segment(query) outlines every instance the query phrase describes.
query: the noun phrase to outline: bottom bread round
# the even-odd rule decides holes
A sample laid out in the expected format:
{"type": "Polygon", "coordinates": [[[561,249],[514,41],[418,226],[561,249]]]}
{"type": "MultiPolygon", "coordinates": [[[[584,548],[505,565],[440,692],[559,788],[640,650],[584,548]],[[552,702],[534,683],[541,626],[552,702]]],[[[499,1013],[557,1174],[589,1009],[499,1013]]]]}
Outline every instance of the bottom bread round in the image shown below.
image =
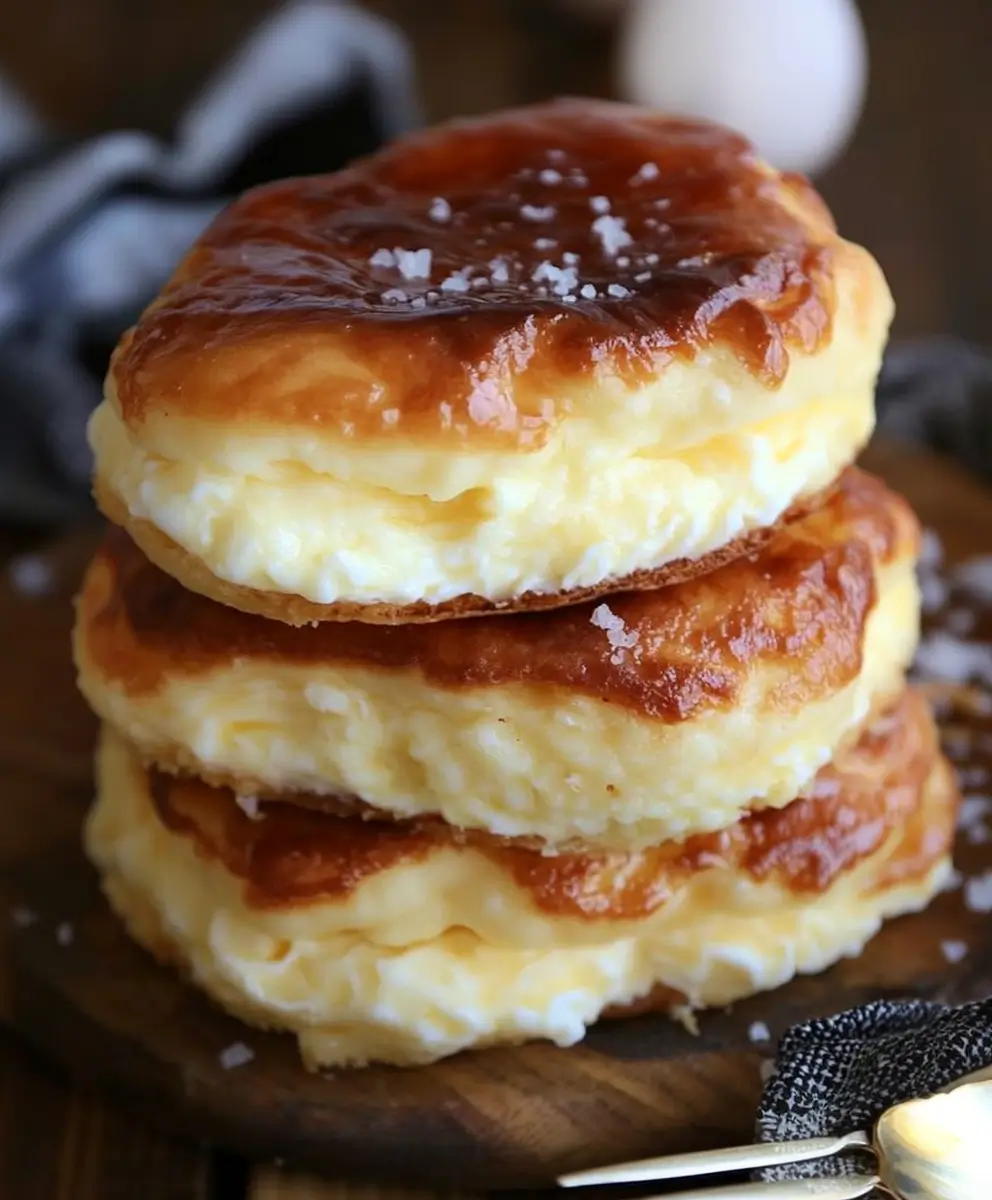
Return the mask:
{"type": "Polygon", "coordinates": [[[805,794],[783,810],[753,812],[729,830],[628,854],[543,854],[535,847],[452,829],[439,821],[387,822],[339,816],[279,800],[245,813],[232,792],[147,768],[119,736],[104,728],[98,759],[98,797],[87,823],[86,841],[111,903],[137,940],[162,960],[174,963],[225,1008],[252,1025],[295,1032],[306,1066],[430,1062],[467,1048],[545,1038],[568,1046],[602,1015],[724,1005],[859,952],[887,917],[923,908],[946,880],[958,799],[953,774],[938,752],[932,721],[921,697],[910,692],[819,776],[805,794]]]}

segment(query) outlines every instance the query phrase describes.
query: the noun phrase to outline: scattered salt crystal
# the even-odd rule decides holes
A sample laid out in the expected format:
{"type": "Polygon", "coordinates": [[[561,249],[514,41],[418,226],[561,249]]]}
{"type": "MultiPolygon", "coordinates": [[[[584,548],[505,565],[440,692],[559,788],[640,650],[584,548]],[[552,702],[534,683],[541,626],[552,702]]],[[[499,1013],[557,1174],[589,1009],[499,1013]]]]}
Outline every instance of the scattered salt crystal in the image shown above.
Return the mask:
{"type": "Polygon", "coordinates": [[[651,278],[651,272],[645,271],[634,276],[635,283],[643,283],[648,282],[651,278]]]}
{"type": "Polygon", "coordinates": [[[561,163],[564,162],[567,157],[565,151],[559,148],[552,148],[547,151],[547,157],[549,161],[561,163]]]}
{"type": "Polygon", "coordinates": [[[962,961],[968,953],[969,947],[964,941],[951,939],[941,941],[941,951],[946,961],[951,964],[956,964],[962,961]]]}
{"type": "Polygon", "coordinates": [[[427,302],[424,296],[416,296],[411,301],[411,307],[415,309],[421,309],[426,307],[427,302]]]}
{"type": "Polygon", "coordinates": [[[525,220],[533,222],[541,222],[553,220],[557,212],[553,205],[542,206],[537,206],[525,204],[520,207],[520,215],[525,220]]]}
{"type": "Polygon", "coordinates": [[[55,574],[50,564],[42,557],[35,555],[24,555],[12,560],[8,567],[8,574],[11,584],[16,591],[26,596],[40,596],[50,593],[53,589],[55,581],[55,574]]]}
{"type": "Polygon", "coordinates": [[[644,261],[649,266],[654,266],[658,264],[660,260],[659,255],[653,252],[646,255],[644,261]]]}
{"type": "Polygon", "coordinates": [[[556,239],[544,237],[535,239],[534,244],[535,249],[542,251],[554,249],[557,245],[556,239]]]}
{"type": "Polygon", "coordinates": [[[610,297],[617,298],[623,298],[627,297],[631,294],[628,288],[622,285],[614,283],[610,283],[607,290],[610,297]]]}
{"type": "Polygon", "coordinates": [[[551,187],[562,182],[562,176],[560,172],[551,168],[545,168],[540,171],[538,177],[541,183],[551,187]]]}
{"type": "Polygon", "coordinates": [[[368,260],[370,265],[374,267],[392,268],[396,266],[396,259],[393,251],[387,248],[380,248],[373,253],[368,260]]]}
{"type": "Polygon", "coordinates": [[[580,261],[580,257],[577,253],[566,251],[562,253],[562,259],[565,264],[571,266],[577,265],[580,261]]]}
{"type": "Polygon", "coordinates": [[[771,1033],[766,1023],[759,1021],[755,1021],[749,1026],[748,1033],[749,1040],[754,1043],[770,1041],[771,1033]]]}
{"type": "Polygon", "coordinates": [[[973,631],[977,622],[977,617],[973,610],[966,608],[952,608],[943,616],[943,624],[949,632],[957,636],[965,637],[973,631]]]}
{"type": "Polygon", "coordinates": [[[942,564],[944,555],[942,543],[939,535],[932,528],[925,528],[922,533],[918,562],[923,569],[936,570],[942,564]]]}
{"type": "Polygon", "coordinates": [[[22,929],[27,928],[35,924],[39,919],[39,914],[35,911],[27,907],[19,906],[12,909],[10,913],[10,918],[12,925],[16,928],[22,929]]]}
{"type": "Polygon", "coordinates": [[[971,680],[978,680],[992,684],[992,647],[989,643],[964,641],[943,630],[937,630],[928,635],[921,643],[917,652],[916,667],[925,678],[944,680],[961,683],[971,680]]]}
{"type": "Polygon", "coordinates": [[[610,212],[611,206],[610,200],[605,196],[600,195],[590,198],[589,203],[591,210],[598,214],[606,214],[610,212]]]}
{"type": "Polygon", "coordinates": [[[594,284],[586,283],[580,288],[580,294],[584,299],[591,300],[596,298],[598,292],[594,284]]]}
{"type": "Polygon", "coordinates": [[[255,1057],[254,1051],[243,1042],[235,1042],[226,1047],[219,1055],[220,1066],[225,1070],[231,1070],[245,1065],[251,1062],[255,1057]]]}
{"type": "Polygon", "coordinates": [[[532,280],[536,283],[546,282],[552,285],[552,289],[555,295],[566,296],[574,290],[578,282],[578,274],[576,268],[572,267],[561,268],[547,261],[542,261],[534,270],[531,276],[532,280]]]}
{"type": "Polygon", "coordinates": [[[399,422],[400,411],[396,408],[392,408],[382,411],[381,416],[383,424],[387,426],[394,426],[399,422]]]}
{"type": "Polygon", "coordinates": [[[990,833],[985,823],[987,818],[992,814],[992,799],[983,795],[965,795],[961,802],[958,818],[958,827],[972,844],[984,844],[990,840],[990,833]]]}
{"type": "Polygon", "coordinates": [[[608,642],[613,651],[610,661],[615,665],[619,665],[625,660],[625,651],[636,646],[639,640],[639,634],[635,631],[629,631],[623,619],[611,610],[608,604],[602,602],[591,614],[590,621],[595,627],[603,629],[606,633],[608,642]]]}
{"type": "Polygon", "coordinates": [[[603,251],[608,257],[615,257],[618,251],[632,242],[631,235],[626,231],[624,219],[608,215],[601,215],[592,224],[593,231],[601,240],[603,251]]]}
{"type": "Polygon", "coordinates": [[[953,582],[977,599],[986,603],[992,602],[992,555],[984,555],[970,559],[956,567],[952,573],[953,582]]]}
{"type": "Polygon", "coordinates": [[[408,299],[407,294],[404,290],[397,288],[390,288],[382,293],[382,301],[402,303],[408,299]]]}
{"type": "Polygon", "coordinates": [[[489,264],[493,283],[505,283],[509,281],[509,270],[507,262],[499,258],[494,258],[489,264]]]}
{"type": "Polygon", "coordinates": [[[71,944],[74,938],[74,930],[71,922],[62,922],[56,927],[55,934],[56,940],[59,946],[65,947],[71,944]]]}
{"type": "Polygon", "coordinates": [[[629,267],[630,263],[630,259],[626,256],[621,256],[616,259],[617,265],[618,267],[623,268],[629,267]]]}
{"type": "Polygon", "coordinates": [[[440,283],[439,288],[442,293],[463,293],[469,291],[469,282],[464,273],[460,272],[456,272],[446,278],[440,283]]]}
{"type": "Polygon", "coordinates": [[[430,277],[432,257],[432,252],[428,247],[412,251],[396,248],[394,252],[398,270],[406,280],[425,279],[430,277]]]}
{"type": "Polygon", "coordinates": [[[630,180],[631,185],[636,185],[643,182],[647,182],[658,177],[659,173],[659,167],[653,162],[645,162],[630,180]]]}
{"type": "Polygon", "coordinates": [[[262,819],[264,815],[260,808],[259,800],[257,796],[236,794],[235,799],[238,806],[250,820],[255,821],[262,819]]]}
{"type": "Polygon", "coordinates": [[[477,276],[470,281],[471,288],[475,290],[481,290],[491,285],[491,281],[489,277],[483,276],[477,276]]]}
{"type": "Polygon", "coordinates": [[[965,906],[971,911],[977,913],[985,913],[992,912],[992,868],[980,875],[972,877],[966,880],[964,884],[964,896],[965,906]]]}
{"type": "Polygon", "coordinates": [[[442,197],[435,197],[432,202],[429,211],[429,215],[430,219],[438,223],[445,223],[451,220],[452,212],[450,203],[442,197]]]}

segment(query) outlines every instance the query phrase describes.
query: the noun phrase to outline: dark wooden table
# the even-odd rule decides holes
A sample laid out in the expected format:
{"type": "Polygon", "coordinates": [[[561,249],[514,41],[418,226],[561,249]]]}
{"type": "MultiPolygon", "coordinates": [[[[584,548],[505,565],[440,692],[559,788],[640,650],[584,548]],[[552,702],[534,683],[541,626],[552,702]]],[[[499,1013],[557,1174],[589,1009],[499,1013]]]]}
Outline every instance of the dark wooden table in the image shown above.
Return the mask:
{"type": "MultiPolygon", "coordinates": [[[[819,183],[845,233],[873,248],[889,277],[898,301],[897,337],[949,333],[992,342],[985,284],[992,271],[992,157],[986,139],[992,116],[992,4],[985,0],[864,0],[872,59],[869,101],[856,137],[844,159],[819,183]]],[[[0,67],[68,134],[81,135],[122,125],[166,132],[181,105],[254,20],[278,6],[271,0],[34,0],[0,5],[0,67]]],[[[66,1080],[0,1033],[0,1197],[8,1200],[229,1200],[284,1200],[338,1196],[381,1196],[382,1191],[317,1183],[275,1169],[257,1171],[223,1153],[161,1137],[107,1101],[66,1080]]],[[[612,38],[608,29],[573,24],[557,17],[549,0],[373,0],[367,6],[394,19],[408,32],[415,48],[429,117],[484,110],[565,92],[610,95],[612,38]]],[[[0,530],[0,552],[8,554],[38,538],[25,530],[0,530]]]]}

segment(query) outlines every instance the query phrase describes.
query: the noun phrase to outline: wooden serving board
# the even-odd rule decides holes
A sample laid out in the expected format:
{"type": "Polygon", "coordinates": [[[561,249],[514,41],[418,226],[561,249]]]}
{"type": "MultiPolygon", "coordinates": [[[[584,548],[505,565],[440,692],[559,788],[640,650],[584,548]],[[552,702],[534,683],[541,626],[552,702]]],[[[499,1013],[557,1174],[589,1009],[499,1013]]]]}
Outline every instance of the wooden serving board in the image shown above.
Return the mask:
{"type": "MultiPolygon", "coordinates": [[[[79,846],[79,826],[91,794],[91,751],[96,726],[76,692],[68,648],[71,596],[97,535],[93,529],[71,536],[44,555],[54,577],[47,595],[27,595],[6,583],[0,589],[0,767],[5,787],[0,836],[0,918],[0,978],[0,1016],[57,1063],[119,1095],[154,1121],[231,1147],[255,1159],[282,1158],[334,1176],[460,1186],[475,1190],[548,1184],[558,1172],[612,1160],[747,1141],[760,1088],[760,1062],[772,1050],[749,1042],[748,1026],[762,1020],[776,1036],[792,1023],[887,995],[959,1001],[992,993],[992,917],[967,912],[960,891],[942,895],[926,913],[889,923],[861,957],[700,1020],[698,1038],[662,1016],[603,1023],[581,1045],[565,1051],[543,1044],[465,1054],[425,1069],[375,1068],[310,1075],[300,1067],[292,1038],[244,1029],[131,944],[106,906],[79,846]],[[247,1066],[225,1072],[218,1056],[238,1040],[250,1045],[256,1056],[247,1066]],[[952,968],[941,949],[946,939],[966,942],[970,952],[952,968]]],[[[992,494],[948,465],[930,457],[890,449],[870,455],[868,463],[908,495],[927,524],[939,531],[951,560],[992,550],[992,494]]],[[[992,868],[992,845],[962,842],[957,862],[966,875],[992,868]]],[[[987,728],[984,763],[992,768],[992,716],[965,718],[987,728]]],[[[972,636],[992,637],[992,608],[972,636]]]]}

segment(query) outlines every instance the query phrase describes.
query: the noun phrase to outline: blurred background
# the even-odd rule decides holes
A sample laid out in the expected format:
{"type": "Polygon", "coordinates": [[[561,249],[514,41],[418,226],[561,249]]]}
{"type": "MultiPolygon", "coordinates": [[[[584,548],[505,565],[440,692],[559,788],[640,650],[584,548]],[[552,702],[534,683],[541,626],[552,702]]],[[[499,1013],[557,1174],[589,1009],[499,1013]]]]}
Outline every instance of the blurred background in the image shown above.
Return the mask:
{"type": "Polygon", "coordinates": [[[992,459],[992,435],[984,418],[992,388],[985,281],[992,272],[992,157],[985,142],[992,112],[992,4],[987,0],[565,0],[295,0],[10,0],[0,5],[0,525],[52,528],[75,518],[86,503],[88,460],[83,432],[112,343],[161,283],[180,251],[225,199],[247,185],[280,175],[331,169],[416,124],[569,93],[619,97],[720,118],[743,127],[779,166],[811,172],[846,235],[869,246],[882,263],[897,299],[896,344],[948,334],[971,345],[937,343],[895,365],[893,387],[924,380],[926,435],[947,408],[972,414],[946,441],[980,468],[992,459]],[[980,426],[975,428],[975,388],[982,393],[980,426]]]}

